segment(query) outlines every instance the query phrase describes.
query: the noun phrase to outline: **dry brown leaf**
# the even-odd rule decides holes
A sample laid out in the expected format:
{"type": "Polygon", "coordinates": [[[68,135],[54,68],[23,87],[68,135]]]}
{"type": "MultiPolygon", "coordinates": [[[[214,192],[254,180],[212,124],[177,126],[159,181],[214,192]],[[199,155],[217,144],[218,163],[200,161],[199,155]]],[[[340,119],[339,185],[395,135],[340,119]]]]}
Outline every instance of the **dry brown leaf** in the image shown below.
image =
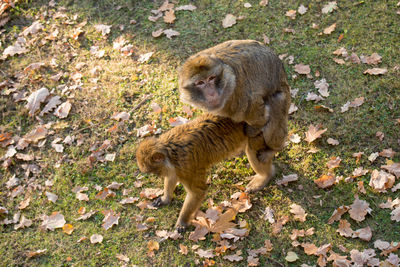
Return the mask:
{"type": "Polygon", "coordinates": [[[299,14],[303,15],[307,12],[308,8],[307,9],[304,5],[300,5],[297,11],[298,11],[299,14]]]}
{"type": "Polygon", "coordinates": [[[375,53],[374,53],[369,56],[365,58],[365,63],[371,65],[376,65],[380,63],[382,58],[379,54],[375,53]]]}
{"type": "Polygon", "coordinates": [[[83,220],[85,220],[89,218],[94,214],[97,212],[95,211],[91,211],[85,214],[82,214],[81,216],[76,219],[76,221],[83,220]]]}
{"type": "Polygon", "coordinates": [[[267,6],[269,1],[270,0],[261,0],[259,3],[260,6],[267,6]]]}
{"type": "Polygon", "coordinates": [[[342,160],[340,157],[331,157],[329,161],[328,160],[327,165],[328,169],[332,170],[333,169],[339,167],[340,164],[342,160]]]}
{"type": "Polygon", "coordinates": [[[364,186],[364,182],[362,181],[358,181],[357,184],[357,188],[358,192],[365,194],[366,194],[366,191],[364,186]]]}
{"type": "Polygon", "coordinates": [[[392,163],[394,164],[384,165],[380,167],[386,170],[396,176],[396,178],[400,178],[400,163],[392,163]]]}
{"type": "Polygon", "coordinates": [[[290,19],[294,19],[296,18],[296,14],[298,12],[295,10],[288,10],[285,14],[285,16],[289,17],[290,19]]]}
{"type": "Polygon", "coordinates": [[[333,2],[328,2],[328,4],[324,5],[322,9],[322,13],[325,14],[330,13],[337,9],[338,9],[337,4],[337,2],[335,1],[331,1],[333,2]]]}
{"type": "Polygon", "coordinates": [[[315,88],[317,88],[319,93],[324,97],[328,97],[329,95],[328,89],[329,85],[326,81],[326,80],[324,77],[323,79],[315,81],[314,84],[315,88]]]}
{"type": "Polygon", "coordinates": [[[395,181],[395,177],[392,175],[384,171],[373,170],[371,176],[371,178],[369,184],[372,188],[378,192],[386,192],[386,189],[393,187],[395,181]]]}
{"type": "Polygon", "coordinates": [[[391,220],[393,220],[397,222],[400,222],[400,206],[399,206],[391,212],[391,220]]]}
{"type": "Polygon", "coordinates": [[[338,49],[333,52],[333,54],[340,56],[347,57],[348,55],[348,53],[345,47],[342,47],[338,49]]]}
{"type": "Polygon", "coordinates": [[[328,220],[328,224],[332,224],[334,221],[338,221],[342,218],[340,217],[349,210],[349,207],[347,206],[340,206],[340,207],[336,209],[328,220]]]}
{"type": "Polygon", "coordinates": [[[55,110],[54,115],[55,115],[60,118],[66,118],[68,115],[70,111],[72,105],[71,104],[69,101],[67,101],[63,103],[55,110]]]}
{"type": "Polygon", "coordinates": [[[370,69],[366,69],[368,70],[364,71],[364,74],[375,75],[382,75],[387,73],[387,69],[385,68],[374,68],[370,69]]]}
{"type": "Polygon", "coordinates": [[[89,199],[87,194],[78,192],[77,194],[76,192],[76,198],[81,201],[89,201],[89,199]]]}
{"type": "Polygon", "coordinates": [[[316,255],[316,253],[318,249],[318,247],[313,244],[309,243],[303,243],[300,245],[304,248],[304,252],[308,255],[316,255]]]}
{"type": "Polygon", "coordinates": [[[360,200],[357,195],[352,205],[350,205],[349,213],[351,218],[357,221],[358,222],[360,222],[364,220],[367,213],[371,213],[373,211],[372,210],[367,202],[363,200],[360,200]]]}
{"type": "Polygon", "coordinates": [[[288,113],[289,115],[292,114],[298,110],[298,108],[294,103],[290,103],[292,104],[290,105],[288,113]]]}
{"type": "Polygon", "coordinates": [[[241,252],[239,249],[236,254],[228,255],[223,256],[223,259],[229,260],[231,262],[238,262],[243,260],[243,257],[241,256],[241,252]]]}
{"type": "Polygon", "coordinates": [[[295,71],[300,74],[306,74],[304,75],[310,74],[310,66],[308,65],[300,64],[296,64],[294,67],[295,71]]]}
{"type": "Polygon", "coordinates": [[[367,227],[359,229],[355,231],[354,232],[352,237],[354,238],[358,238],[357,237],[365,241],[370,241],[372,237],[372,231],[370,227],[368,225],[367,227]]]}
{"type": "Polygon", "coordinates": [[[282,185],[287,186],[289,182],[297,181],[298,179],[298,175],[296,174],[291,174],[287,175],[283,175],[283,178],[281,180],[277,180],[276,183],[278,185],[282,185]]]}
{"type": "Polygon", "coordinates": [[[295,252],[289,251],[287,254],[287,256],[285,258],[286,261],[290,262],[294,262],[298,260],[299,258],[295,252]]]}
{"type": "Polygon", "coordinates": [[[174,22],[176,18],[175,13],[174,15],[174,10],[172,9],[165,11],[164,16],[163,18],[165,23],[169,23],[170,24],[174,23],[174,22]]]}
{"type": "Polygon", "coordinates": [[[341,236],[348,237],[352,237],[354,233],[354,232],[351,228],[351,224],[346,220],[340,220],[338,228],[336,232],[338,232],[341,236]]]}
{"type": "Polygon", "coordinates": [[[43,250],[32,251],[28,251],[26,254],[27,258],[31,258],[43,255],[47,250],[48,249],[41,249],[43,250]]]}
{"type": "Polygon", "coordinates": [[[323,133],[327,131],[327,129],[319,130],[320,126],[318,124],[315,128],[315,126],[311,124],[309,127],[308,131],[306,132],[306,136],[305,140],[309,143],[310,143],[317,139],[318,138],[320,138],[323,133]]]}
{"type": "Polygon", "coordinates": [[[368,170],[364,170],[363,167],[359,167],[355,169],[352,174],[353,175],[352,177],[354,178],[362,176],[368,173],[370,171],[368,170]]]}
{"type": "Polygon", "coordinates": [[[306,221],[307,212],[306,214],[305,211],[301,206],[296,204],[292,204],[291,206],[290,204],[290,213],[294,214],[294,219],[302,222],[306,221]]]}
{"type": "Polygon", "coordinates": [[[167,29],[162,32],[166,35],[166,36],[168,39],[172,39],[172,37],[177,36],[181,35],[180,34],[179,32],[171,29],[167,29]]]}
{"type": "MultiPolygon", "coordinates": [[[[16,230],[21,229],[28,227],[32,225],[32,220],[28,219],[23,215],[22,215],[19,221],[19,223],[14,225],[14,229],[16,230]]],[[[0,212],[0,214],[2,214],[4,213],[0,212]]],[[[0,211],[1,211],[1,207],[0,206],[0,211]]]]}
{"type": "Polygon", "coordinates": [[[164,30],[162,28],[158,30],[152,32],[152,37],[156,38],[161,36],[162,35],[164,30]]]}
{"type": "Polygon", "coordinates": [[[104,200],[109,197],[114,197],[116,195],[113,191],[108,188],[103,188],[105,189],[101,191],[96,194],[95,198],[98,199],[104,200]]]}
{"type": "Polygon", "coordinates": [[[237,20],[236,16],[235,16],[231,14],[227,14],[223,20],[222,23],[223,28],[227,28],[232,27],[235,23],[236,25],[236,18],[237,20]]]}
{"type": "Polygon", "coordinates": [[[163,194],[163,190],[159,188],[146,188],[141,191],[143,192],[140,192],[140,197],[144,198],[153,199],[163,194]]]}
{"type": "Polygon", "coordinates": [[[106,211],[102,211],[102,212],[105,217],[104,216],[102,227],[106,230],[110,229],[113,225],[118,225],[118,221],[120,217],[120,213],[116,214],[113,210],[104,210],[106,211]]]}
{"type": "Polygon", "coordinates": [[[116,254],[116,257],[117,259],[126,263],[128,263],[130,260],[128,257],[122,254],[116,254]]]}
{"type": "Polygon", "coordinates": [[[101,243],[103,240],[103,236],[98,234],[93,234],[90,238],[90,242],[93,244],[97,243],[101,243]]]}
{"type": "Polygon", "coordinates": [[[147,243],[147,247],[149,251],[159,250],[159,243],[157,241],[151,240],[147,243]]]}
{"type": "Polygon", "coordinates": [[[176,11],[193,11],[197,9],[197,7],[193,5],[189,4],[190,5],[186,5],[180,6],[175,8],[176,11]]]}
{"type": "Polygon", "coordinates": [[[57,201],[58,197],[57,195],[47,191],[45,193],[46,197],[47,195],[48,200],[54,203],[57,201]]]}
{"type": "Polygon", "coordinates": [[[318,187],[322,189],[330,187],[335,184],[336,178],[336,176],[332,174],[328,174],[326,175],[324,174],[319,178],[315,180],[314,181],[314,182],[318,187]]]}
{"type": "Polygon", "coordinates": [[[189,120],[185,118],[179,116],[175,118],[171,118],[168,120],[170,124],[170,126],[174,127],[177,126],[187,123],[189,120]]]}
{"type": "Polygon", "coordinates": [[[36,143],[40,140],[46,137],[46,136],[48,132],[46,128],[42,125],[40,125],[25,135],[23,138],[25,141],[30,142],[36,143]]]}
{"type": "Polygon", "coordinates": [[[28,34],[34,35],[40,31],[40,30],[44,28],[40,21],[34,21],[31,26],[27,27],[24,31],[22,31],[21,35],[25,36],[30,35],[28,34]]]}
{"type": "Polygon", "coordinates": [[[331,34],[335,29],[336,27],[336,23],[333,24],[323,30],[323,33],[327,35],[331,34]]]}
{"type": "Polygon", "coordinates": [[[199,249],[195,252],[195,253],[199,255],[202,258],[212,258],[216,256],[213,253],[212,249],[207,250],[199,249]]]}
{"type": "Polygon", "coordinates": [[[110,33],[110,30],[112,26],[110,25],[98,24],[94,26],[97,32],[102,32],[100,33],[104,36],[110,33]]]}
{"type": "Polygon", "coordinates": [[[29,115],[32,116],[34,115],[36,111],[40,108],[40,104],[45,101],[45,100],[49,94],[49,92],[47,88],[44,87],[34,92],[28,97],[26,107],[27,108],[29,109],[29,115]]]}
{"type": "Polygon", "coordinates": [[[71,235],[74,230],[74,227],[70,224],[65,224],[62,228],[64,233],[69,234],[67,235],[71,235]]]}
{"type": "Polygon", "coordinates": [[[379,151],[379,156],[381,156],[389,158],[393,158],[396,153],[396,152],[391,149],[393,148],[388,148],[390,149],[385,149],[380,152],[379,151]]]}
{"type": "Polygon", "coordinates": [[[337,58],[333,58],[333,62],[334,60],[337,64],[341,65],[344,65],[346,63],[343,59],[337,58]]]}
{"type": "Polygon", "coordinates": [[[43,216],[43,221],[41,225],[41,226],[45,228],[45,229],[52,230],[52,231],[57,228],[61,228],[64,226],[66,222],[63,215],[61,213],[57,212],[53,212],[50,216],[44,215],[43,216]]]}

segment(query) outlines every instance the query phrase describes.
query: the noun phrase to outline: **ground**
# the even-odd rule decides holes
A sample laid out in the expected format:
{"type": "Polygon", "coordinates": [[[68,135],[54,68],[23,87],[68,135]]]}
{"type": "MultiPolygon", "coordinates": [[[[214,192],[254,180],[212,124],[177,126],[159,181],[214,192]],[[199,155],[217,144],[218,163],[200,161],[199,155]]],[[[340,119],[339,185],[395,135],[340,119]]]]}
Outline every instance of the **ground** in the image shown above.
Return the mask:
{"type": "MultiPolygon", "coordinates": [[[[163,1],[136,1],[110,0],[88,1],[61,0],[57,1],[18,1],[9,7],[4,0],[1,21],[0,51],[2,55],[0,74],[0,154],[2,166],[0,170],[0,260],[4,266],[46,265],[81,266],[114,265],[121,264],[144,266],[193,266],[197,265],[244,266],[251,264],[251,250],[265,247],[265,240],[272,242],[273,250],[258,255],[260,266],[299,266],[303,264],[323,266],[322,256],[305,254],[304,243],[320,246],[330,244],[330,250],[355,261],[355,253],[374,248],[378,260],[395,265],[399,252],[392,243],[392,256],[382,255],[376,241],[400,242],[400,217],[390,216],[399,206],[395,204],[388,210],[379,205],[399,196],[391,187],[398,184],[399,169],[394,185],[385,184],[386,189],[384,193],[370,186],[371,173],[385,165],[395,166],[400,160],[400,7],[398,1],[338,1],[337,5],[327,1],[271,1],[265,6],[256,1],[228,1],[170,1],[174,5],[158,12],[164,16],[174,8],[176,18],[166,24],[162,16],[153,22],[163,1]],[[157,209],[142,209],[135,205],[146,198],[139,193],[148,188],[162,188],[163,181],[155,175],[141,174],[136,164],[135,149],[142,138],[143,126],[151,125],[163,133],[171,128],[172,118],[191,118],[187,107],[178,99],[177,69],[190,54],[231,39],[254,39],[266,43],[283,59],[293,93],[292,103],[299,109],[290,115],[289,128],[291,138],[284,150],[276,155],[277,172],[274,179],[264,190],[248,196],[253,207],[235,216],[233,222],[248,229],[248,235],[235,242],[229,239],[229,244],[237,247],[218,254],[212,233],[196,243],[188,238],[193,227],[178,240],[168,239],[156,235],[157,230],[172,231],[185,195],[183,187],[177,187],[175,198],[170,206],[157,209]],[[363,220],[357,221],[346,212],[341,218],[349,221],[353,230],[369,227],[373,233],[369,241],[338,234],[339,222],[328,223],[328,219],[339,206],[353,204],[357,196],[368,203],[371,211],[363,220]],[[66,228],[47,230],[44,215],[49,216],[58,211],[75,230],[69,235],[66,228]],[[53,111],[40,114],[51,96],[60,96],[60,103],[70,102],[71,108],[65,117],[53,111]],[[13,152],[19,140],[39,127],[47,130],[45,137],[13,152]],[[27,105],[29,96],[43,87],[47,88],[49,96],[31,114],[27,105]],[[309,93],[321,94],[314,83],[326,79],[329,94],[321,102],[309,101],[309,93]],[[280,232],[273,232],[276,225],[263,218],[267,207],[273,210],[275,221],[288,217],[280,232]],[[15,45],[18,37],[24,37],[26,51],[15,55],[6,55],[5,49],[15,45]],[[310,143],[305,138],[311,124],[328,130],[310,143]],[[97,195],[113,182],[124,183],[112,196],[103,199],[97,195]],[[331,174],[337,182],[326,188],[320,188],[314,181],[325,174],[331,174]],[[108,210],[113,210],[119,221],[107,230],[101,226],[108,210]],[[290,211],[292,203],[299,205],[308,213],[305,221],[297,220],[290,211]],[[315,234],[297,238],[299,245],[290,238],[294,230],[313,228],[315,234]],[[88,201],[78,200],[73,188],[87,186],[88,201]],[[180,33],[176,36],[151,36],[158,29],[172,29],[180,33]],[[284,186],[276,183],[288,174],[297,174],[299,179],[284,186]],[[237,19],[236,24],[225,28],[222,23],[227,14],[233,14],[237,19]],[[82,209],[97,211],[90,219],[77,221],[82,209]],[[232,263],[223,257],[241,251],[243,259],[232,263]],[[326,165],[334,157],[341,157],[340,165],[332,170],[326,165]],[[216,255],[208,259],[199,255],[199,249],[210,250],[216,255]],[[38,31],[23,32],[37,20],[42,26],[38,31]],[[92,244],[89,240],[93,234],[103,235],[103,242],[92,244]],[[374,160],[369,160],[370,154],[390,149],[398,153],[382,153],[374,160]],[[361,166],[370,172],[357,177],[352,171],[361,166]],[[124,111],[131,117],[118,121],[111,117],[124,111]],[[363,72],[375,68],[386,70],[384,74],[374,75],[363,72]],[[120,199],[139,197],[135,204],[121,204],[120,199]],[[112,25],[109,32],[97,31],[95,25],[112,25]],[[18,226],[23,216],[33,222],[27,227],[18,226]],[[177,6],[196,5],[196,10],[176,10],[177,6]],[[298,64],[308,65],[311,69],[302,75],[298,64]],[[180,244],[189,247],[187,256],[180,253],[180,244]],[[115,45],[122,37],[126,41],[122,50],[115,45]],[[293,251],[300,258],[293,262],[287,257],[293,251]],[[129,264],[117,258],[118,253],[129,257],[129,264]],[[48,192],[58,196],[54,203],[49,201],[48,192]],[[343,105],[354,100],[347,111],[342,112],[343,105]],[[328,137],[337,140],[339,145],[328,144],[328,137]],[[141,55],[152,52],[151,58],[142,60],[141,55]],[[156,243],[160,247],[151,252],[150,245],[156,243]],[[325,29],[337,23],[332,33],[325,29]],[[308,9],[303,15],[300,8],[301,4],[308,9]],[[352,154],[363,152],[359,160],[352,154]],[[36,256],[31,252],[45,250],[36,256]],[[353,53],[363,62],[357,63],[353,53]],[[64,142],[68,135],[74,140],[64,142]],[[371,57],[376,52],[381,58],[371,57]],[[320,105],[332,108],[331,112],[320,105]]],[[[211,185],[207,197],[217,205],[231,199],[231,195],[242,190],[248,182],[245,178],[253,174],[244,155],[216,165],[210,172],[211,185]]],[[[193,118],[202,112],[193,109],[193,118]]],[[[201,210],[206,211],[208,206],[205,200],[201,210]]]]}

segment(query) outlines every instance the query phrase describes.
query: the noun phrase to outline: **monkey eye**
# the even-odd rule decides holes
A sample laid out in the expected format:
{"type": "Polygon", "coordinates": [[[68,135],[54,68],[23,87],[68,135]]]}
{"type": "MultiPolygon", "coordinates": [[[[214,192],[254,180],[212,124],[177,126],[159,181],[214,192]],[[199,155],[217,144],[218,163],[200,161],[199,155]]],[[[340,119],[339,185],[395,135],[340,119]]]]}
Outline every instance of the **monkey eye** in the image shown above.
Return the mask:
{"type": "Polygon", "coordinates": [[[216,77],[217,76],[212,75],[214,76],[210,76],[208,79],[209,82],[214,81],[216,77]]]}
{"type": "Polygon", "coordinates": [[[206,83],[202,80],[198,81],[194,84],[197,86],[202,86],[206,83]]]}

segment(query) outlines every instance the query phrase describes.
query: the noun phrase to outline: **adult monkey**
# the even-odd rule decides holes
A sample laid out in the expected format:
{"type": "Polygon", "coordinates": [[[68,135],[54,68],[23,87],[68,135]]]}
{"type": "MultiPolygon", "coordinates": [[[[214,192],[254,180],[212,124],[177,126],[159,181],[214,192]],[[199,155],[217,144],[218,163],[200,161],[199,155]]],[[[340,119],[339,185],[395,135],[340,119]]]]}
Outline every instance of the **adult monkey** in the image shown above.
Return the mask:
{"type": "MultiPolygon", "coordinates": [[[[260,42],[252,40],[231,40],[197,53],[188,58],[179,71],[179,88],[182,101],[214,114],[230,118],[235,122],[247,122],[246,133],[251,137],[263,132],[266,147],[257,151],[257,159],[250,162],[255,169],[259,170],[247,187],[247,192],[254,192],[263,188],[274,174],[274,169],[272,162],[275,153],[283,149],[287,131],[288,112],[290,105],[290,89],[282,62],[274,52],[260,42]],[[259,174],[261,170],[265,170],[263,174],[259,174]]],[[[250,137],[249,143],[253,142],[250,137]]]]}

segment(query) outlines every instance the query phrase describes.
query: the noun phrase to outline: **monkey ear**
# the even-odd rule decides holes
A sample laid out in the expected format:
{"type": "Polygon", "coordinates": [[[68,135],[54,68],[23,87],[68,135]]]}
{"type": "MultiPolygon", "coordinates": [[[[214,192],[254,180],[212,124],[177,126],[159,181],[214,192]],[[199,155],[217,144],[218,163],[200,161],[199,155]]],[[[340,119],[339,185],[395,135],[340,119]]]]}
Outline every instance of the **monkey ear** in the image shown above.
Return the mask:
{"type": "Polygon", "coordinates": [[[155,152],[151,157],[152,161],[156,163],[160,163],[164,161],[166,157],[163,153],[159,152],[155,152]]]}

